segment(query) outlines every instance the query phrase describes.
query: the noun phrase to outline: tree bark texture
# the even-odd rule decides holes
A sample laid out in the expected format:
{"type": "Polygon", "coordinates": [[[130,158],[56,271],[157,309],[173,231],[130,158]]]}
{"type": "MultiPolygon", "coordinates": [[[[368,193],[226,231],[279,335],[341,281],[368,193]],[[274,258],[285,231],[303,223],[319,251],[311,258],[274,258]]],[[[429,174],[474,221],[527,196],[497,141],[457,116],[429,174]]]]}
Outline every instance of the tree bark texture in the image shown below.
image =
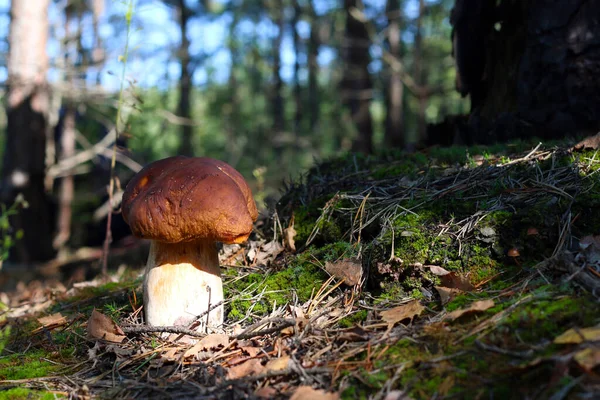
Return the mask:
{"type": "Polygon", "coordinates": [[[466,142],[486,143],[520,137],[560,138],[571,135],[596,133],[600,127],[600,13],[600,0],[553,1],[549,0],[504,0],[496,6],[491,2],[482,2],[483,8],[476,1],[456,0],[452,21],[454,28],[453,41],[460,82],[459,90],[471,96],[472,110],[466,129],[462,134],[466,142]],[[470,62],[478,71],[466,69],[470,62]],[[475,33],[473,27],[478,27],[475,33]]]}
{"type": "MultiPolygon", "coordinates": [[[[403,96],[404,88],[400,72],[388,67],[387,72],[385,90],[386,111],[385,130],[385,144],[390,147],[401,148],[405,146],[404,127],[403,96]]],[[[401,59],[401,41],[400,18],[401,14],[400,5],[400,0],[387,0],[386,13],[388,21],[387,38],[387,42],[390,54],[398,59],[401,59]]]]}
{"type": "MultiPolygon", "coordinates": [[[[188,37],[188,24],[191,12],[186,5],[184,0],[178,0],[179,23],[181,39],[178,53],[181,69],[179,84],[179,99],[177,111],[178,116],[189,121],[191,118],[191,101],[192,79],[193,72],[191,59],[189,49],[190,45],[190,41],[188,37]]],[[[181,126],[181,144],[179,150],[179,155],[194,156],[193,137],[193,125],[184,122],[181,126]]]]}
{"type": "Polygon", "coordinates": [[[308,1],[310,24],[310,33],[307,52],[308,74],[308,91],[309,125],[309,130],[312,131],[316,126],[320,117],[320,98],[318,88],[318,77],[319,71],[318,58],[320,43],[318,29],[319,31],[319,20],[313,6],[313,0],[308,1]]]}
{"type": "Polygon", "coordinates": [[[49,0],[13,0],[11,6],[11,22],[9,34],[9,52],[7,60],[8,73],[6,110],[7,114],[7,136],[3,162],[1,200],[6,204],[10,204],[18,193],[22,193],[29,204],[29,208],[22,210],[10,221],[14,230],[23,230],[24,236],[16,245],[10,255],[12,262],[27,263],[47,260],[55,256],[52,244],[54,225],[52,215],[52,206],[44,185],[45,173],[45,147],[49,101],[49,90],[46,78],[48,67],[48,57],[46,51],[48,36],[48,10],[49,0]]]}
{"type": "Polygon", "coordinates": [[[350,112],[351,118],[357,130],[357,137],[353,143],[352,150],[369,154],[373,152],[372,138],[373,134],[373,127],[370,106],[373,93],[373,85],[368,68],[371,59],[369,52],[371,42],[365,22],[356,18],[356,10],[363,11],[362,0],[344,0],[344,7],[346,14],[345,34],[342,51],[345,68],[341,84],[343,102],[350,112]]]}
{"type": "Polygon", "coordinates": [[[274,135],[276,136],[284,130],[285,121],[284,117],[283,86],[283,81],[281,75],[281,51],[284,35],[284,7],[278,2],[274,2],[278,4],[274,6],[272,10],[274,14],[274,21],[279,29],[277,35],[273,38],[272,51],[273,62],[272,67],[272,73],[273,85],[271,97],[271,108],[273,121],[272,124],[272,130],[274,135]]]}

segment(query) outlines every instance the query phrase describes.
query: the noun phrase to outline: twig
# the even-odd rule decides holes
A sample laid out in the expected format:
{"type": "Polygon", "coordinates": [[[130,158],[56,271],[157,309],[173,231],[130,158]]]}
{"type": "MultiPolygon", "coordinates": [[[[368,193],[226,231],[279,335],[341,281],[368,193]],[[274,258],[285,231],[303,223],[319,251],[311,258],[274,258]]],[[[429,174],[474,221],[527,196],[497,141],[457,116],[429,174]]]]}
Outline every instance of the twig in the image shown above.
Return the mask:
{"type": "Polygon", "coordinates": [[[126,333],[168,333],[183,334],[195,337],[205,337],[207,334],[197,331],[191,330],[181,326],[156,326],[134,325],[125,325],[120,328],[126,333]]]}
{"type": "Polygon", "coordinates": [[[260,336],[276,332],[287,327],[295,325],[296,321],[292,319],[288,319],[279,317],[275,317],[255,323],[250,326],[241,333],[232,337],[234,339],[246,339],[258,336],[260,336]],[[271,323],[278,324],[274,327],[265,329],[258,331],[254,330],[259,327],[271,323]]]}
{"type": "Polygon", "coordinates": [[[482,350],[488,351],[504,355],[520,358],[529,358],[534,354],[533,350],[521,351],[513,351],[500,348],[496,346],[486,344],[477,339],[475,341],[475,345],[482,350]]]}
{"type": "MultiPolygon", "coordinates": [[[[270,371],[261,374],[253,375],[241,378],[236,379],[226,380],[216,386],[215,390],[218,391],[231,385],[238,383],[251,382],[269,378],[279,376],[283,376],[295,374],[299,376],[300,372],[292,368],[285,368],[285,369],[270,371]]],[[[316,368],[303,369],[304,374],[322,374],[331,373],[331,369],[324,367],[314,367],[316,368]]]]}

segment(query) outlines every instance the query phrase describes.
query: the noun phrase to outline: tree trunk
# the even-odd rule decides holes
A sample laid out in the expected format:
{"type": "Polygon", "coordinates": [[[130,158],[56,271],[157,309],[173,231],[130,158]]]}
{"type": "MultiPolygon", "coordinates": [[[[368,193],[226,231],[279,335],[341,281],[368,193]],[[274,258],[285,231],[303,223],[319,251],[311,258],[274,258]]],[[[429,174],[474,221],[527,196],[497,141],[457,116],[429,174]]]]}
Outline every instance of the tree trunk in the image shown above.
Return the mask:
{"type": "Polygon", "coordinates": [[[282,4],[278,4],[273,9],[275,16],[274,21],[278,28],[278,32],[273,40],[272,49],[273,64],[272,68],[273,80],[274,81],[271,98],[271,105],[273,121],[272,131],[275,136],[284,130],[284,112],[283,97],[282,93],[283,89],[283,81],[281,77],[281,50],[284,34],[284,10],[282,4]]]}
{"type": "MultiPolygon", "coordinates": [[[[57,250],[61,250],[70,238],[72,213],[72,203],[74,196],[74,178],[72,174],[68,174],[60,178],[60,182],[58,188],[58,202],[56,235],[53,241],[53,247],[57,250]]],[[[71,157],[75,154],[76,107],[70,102],[66,103],[62,119],[57,126],[59,141],[58,159],[61,160],[71,157]]],[[[70,30],[73,14],[67,12],[65,24],[65,39],[63,49],[65,74],[69,86],[74,89],[75,71],[78,65],[72,52],[72,42],[76,37],[78,54],[82,52],[81,34],[82,24],[82,17],[79,12],[77,16],[79,25],[79,33],[73,37],[70,30]]]]}
{"type": "Polygon", "coordinates": [[[45,147],[49,98],[49,90],[46,78],[48,67],[48,57],[46,51],[48,36],[48,10],[49,0],[13,0],[11,7],[11,22],[9,36],[7,99],[7,134],[2,175],[2,203],[12,203],[17,193],[22,193],[29,204],[29,208],[21,210],[11,221],[14,231],[22,229],[24,233],[23,239],[17,242],[15,248],[11,253],[11,259],[16,262],[27,263],[47,260],[55,256],[52,245],[53,227],[51,205],[44,187],[45,171],[45,147]]]}
{"type": "Polygon", "coordinates": [[[600,45],[599,0],[577,0],[560,2],[548,0],[503,0],[497,7],[494,2],[485,2],[486,7],[464,0],[456,0],[452,15],[454,52],[460,81],[458,86],[462,93],[471,97],[472,109],[467,128],[462,134],[464,141],[485,143],[535,136],[545,139],[560,138],[575,134],[595,134],[600,128],[600,45]]]}
{"type": "Polygon", "coordinates": [[[427,127],[426,120],[426,109],[428,98],[427,90],[425,90],[425,78],[423,64],[423,41],[422,24],[425,5],[423,0],[419,0],[419,12],[417,17],[415,38],[414,45],[414,78],[420,90],[417,96],[418,103],[417,124],[418,140],[425,140],[427,127]]]}
{"type": "Polygon", "coordinates": [[[307,52],[308,72],[308,94],[309,116],[309,131],[312,131],[316,126],[320,117],[320,98],[318,88],[318,72],[319,74],[318,58],[320,43],[318,29],[319,31],[319,22],[312,1],[308,1],[310,21],[310,34],[307,52]]]}
{"type": "Polygon", "coordinates": [[[373,128],[370,107],[372,96],[373,86],[368,67],[370,60],[369,50],[371,43],[365,22],[356,18],[355,10],[363,11],[362,0],[344,0],[344,7],[346,14],[345,34],[342,52],[345,63],[344,75],[341,83],[343,104],[350,110],[351,119],[357,129],[357,136],[352,146],[352,150],[368,154],[373,152],[372,138],[373,134],[373,128]]]}
{"type": "MultiPolygon", "coordinates": [[[[177,111],[178,116],[188,121],[191,119],[191,98],[192,82],[191,59],[189,50],[190,44],[188,36],[188,24],[190,17],[190,11],[186,5],[184,0],[178,0],[178,12],[180,32],[181,39],[178,53],[181,69],[179,84],[179,99],[177,111]]],[[[193,128],[191,124],[184,122],[181,126],[181,144],[179,150],[180,155],[192,156],[194,154],[193,139],[193,128]]]]}
{"type": "Polygon", "coordinates": [[[293,0],[294,12],[292,21],[293,43],[295,56],[294,67],[294,97],[295,109],[293,129],[296,140],[296,144],[298,144],[298,137],[300,133],[303,112],[302,108],[302,90],[300,80],[300,61],[299,57],[301,52],[301,39],[298,33],[297,25],[299,23],[302,11],[298,0],[293,0]]]}
{"type": "MultiPolygon", "coordinates": [[[[388,67],[387,69],[388,77],[385,87],[386,113],[385,128],[385,142],[388,147],[401,148],[405,146],[404,122],[403,103],[404,88],[400,72],[388,67]]],[[[390,54],[398,59],[401,59],[401,42],[400,19],[401,15],[400,4],[400,0],[387,0],[386,11],[388,22],[387,40],[390,54]]]]}

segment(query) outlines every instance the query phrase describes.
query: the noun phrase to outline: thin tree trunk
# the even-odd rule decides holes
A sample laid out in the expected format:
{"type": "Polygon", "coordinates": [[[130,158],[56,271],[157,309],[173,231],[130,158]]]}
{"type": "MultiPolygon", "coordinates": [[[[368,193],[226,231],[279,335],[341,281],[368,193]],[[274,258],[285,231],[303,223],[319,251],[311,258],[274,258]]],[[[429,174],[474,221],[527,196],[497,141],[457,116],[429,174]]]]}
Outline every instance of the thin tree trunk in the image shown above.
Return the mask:
{"type": "Polygon", "coordinates": [[[11,204],[18,193],[22,193],[29,204],[29,208],[21,210],[11,221],[14,231],[23,230],[24,238],[17,242],[10,258],[15,261],[25,263],[48,260],[55,255],[52,245],[53,227],[50,202],[44,187],[45,171],[45,148],[49,91],[46,78],[48,67],[48,57],[46,51],[48,36],[48,12],[49,0],[13,0],[11,7],[11,21],[9,37],[9,52],[7,60],[8,77],[7,92],[7,133],[2,172],[2,202],[11,204]]]}
{"type": "Polygon", "coordinates": [[[284,130],[284,112],[283,97],[282,93],[283,89],[283,82],[280,71],[281,69],[281,50],[284,34],[284,13],[283,6],[280,4],[274,7],[273,11],[275,14],[275,22],[278,27],[278,33],[274,39],[272,47],[273,55],[273,80],[274,84],[271,99],[271,103],[273,119],[272,131],[276,135],[284,130]]]}
{"type": "Polygon", "coordinates": [[[298,33],[297,26],[300,20],[302,10],[298,1],[299,0],[293,0],[294,12],[292,22],[293,42],[295,55],[294,68],[294,94],[295,110],[293,130],[296,138],[297,143],[301,127],[303,111],[302,102],[302,90],[300,80],[300,61],[299,56],[301,52],[301,39],[298,33]]]}
{"type": "MultiPolygon", "coordinates": [[[[385,98],[386,102],[385,142],[388,147],[400,148],[405,146],[403,102],[404,88],[400,73],[392,68],[387,68],[389,76],[386,86],[386,94],[385,98]]],[[[390,54],[398,59],[401,59],[401,50],[400,13],[400,0],[388,0],[386,8],[386,12],[388,21],[388,34],[387,38],[390,54]]]]}
{"type": "Polygon", "coordinates": [[[424,141],[426,138],[426,117],[425,113],[428,99],[428,95],[425,89],[425,84],[423,64],[423,41],[422,24],[425,6],[424,0],[419,0],[419,12],[417,17],[414,50],[414,78],[420,89],[420,93],[418,95],[418,104],[417,123],[418,141],[424,141]]]}
{"type": "MultiPolygon", "coordinates": [[[[74,196],[74,176],[68,174],[61,178],[58,189],[57,232],[53,242],[53,246],[56,250],[60,250],[69,240],[71,231],[72,203],[74,196]]],[[[66,104],[62,124],[59,124],[60,128],[59,137],[59,160],[71,157],[75,154],[75,148],[76,110],[73,104],[66,104]]],[[[72,13],[67,13],[65,24],[65,35],[66,41],[64,47],[66,76],[70,87],[74,86],[76,62],[71,51],[71,42],[73,38],[70,31],[72,13]]],[[[77,34],[77,49],[80,55],[82,50],[81,35],[77,34]]],[[[81,33],[81,15],[78,15],[79,28],[81,33]]]]}
{"type": "MultiPolygon", "coordinates": [[[[181,39],[178,53],[181,69],[179,84],[179,99],[177,111],[178,116],[187,120],[191,120],[191,98],[192,82],[191,59],[189,51],[190,43],[188,36],[188,24],[190,17],[190,11],[187,7],[184,0],[178,0],[179,23],[181,39]]],[[[193,147],[193,127],[189,124],[185,123],[181,125],[181,143],[178,154],[192,156],[194,152],[193,147]]]]}
{"type": "MultiPolygon", "coordinates": [[[[73,175],[68,175],[61,178],[59,187],[58,200],[57,232],[53,244],[54,248],[58,250],[66,244],[70,237],[71,231],[72,209],[72,202],[74,198],[74,179],[73,175]]],[[[74,107],[70,105],[66,107],[63,119],[63,127],[60,138],[60,159],[68,158],[75,154],[75,135],[76,111],[74,107]]]]}
{"type": "Polygon", "coordinates": [[[319,27],[319,22],[312,1],[308,1],[311,28],[307,52],[308,72],[308,94],[309,116],[309,131],[312,131],[316,126],[320,117],[320,98],[318,88],[318,77],[319,71],[318,58],[320,43],[318,31],[319,27]]]}
{"type": "Polygon", "coordinates": [[[362,0],[344,0],[346,15],[345,35],[343,47],[344,58],[346,66],[342,83],[342,95],[345,105],[350,110],[351,118],[356,128],[358,134],[352,146],[352,150],[368,154],[373,152],[372,138],[373,134],[373,127],[370,107],[372,96],[373,86],[368,67],[370,60],[369,50],[371,43],[365,22],[356,18],[353,9],[363,10],[362,0]]]}

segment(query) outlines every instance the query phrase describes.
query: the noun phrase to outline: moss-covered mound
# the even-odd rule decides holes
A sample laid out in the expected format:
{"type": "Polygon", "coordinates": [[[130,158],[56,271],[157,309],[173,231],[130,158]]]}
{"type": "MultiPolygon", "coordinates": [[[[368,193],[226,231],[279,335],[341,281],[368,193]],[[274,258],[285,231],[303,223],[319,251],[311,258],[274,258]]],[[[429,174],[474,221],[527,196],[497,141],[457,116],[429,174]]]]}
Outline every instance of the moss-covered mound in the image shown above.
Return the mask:
{"type": "Polygon", "coordinates": [[[194,397],[219,398],[287,398],[311,385],[313,396],[340,396],[345,399],[402,398],[401,393],[415,399],[444,398],[591,398],[599,386],[600,309],[598,303],[600,244],[600,194],[597,153],[518,145],[493,148],[434,149],[418,154],[388,154],[377,157],[350,155],[320,164],[286,189],[271,223],[244,247],[225,247],[221,253],[226,296],[227,320],[223,335],[209,335],[197,347],[177,334],[167,337],[142,326],[140,281],[133,273],[115,283],[51,295],[48,306],[2,322],[5,349],[0,360],[1,395],[42,399],[50,395],[132,398],[194,397]],[[123,341],[114,343],[86,338],[87,321],[94,307],[109,317],[124,330],[110,329],[123,341]],[[37,319],[58,312],[53,326],[37,319]]]}

